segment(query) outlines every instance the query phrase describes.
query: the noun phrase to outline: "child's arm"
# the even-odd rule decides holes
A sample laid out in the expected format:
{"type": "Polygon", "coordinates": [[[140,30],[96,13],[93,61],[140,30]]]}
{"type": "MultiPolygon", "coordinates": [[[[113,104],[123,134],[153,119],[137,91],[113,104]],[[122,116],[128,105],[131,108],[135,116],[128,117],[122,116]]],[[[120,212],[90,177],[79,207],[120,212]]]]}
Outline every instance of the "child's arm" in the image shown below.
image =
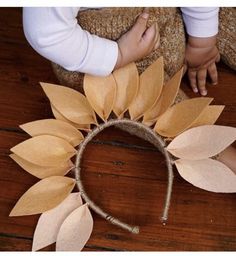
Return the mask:
{"type": "Polygon", "coordinates": [[[132,29],[122,36],[118,42],[99,37],[91,34],[81,28],[77,23],[76,17],[80,8],[69,7],[59,8],[36,8],[23,8],[23,23],[25,35],[32,47],[40,54],[46,58],[60,65],[68,70],[103,76],[110,74],[114,69],[123,66],[128,63],[139,59],[150,53],[156,46],[158,42],[158,32],[156,26],[152,26],[148,29],[146,28],[147,18],[148,14],[140,15],[132,29]]]}
{"type": "Polygon", "coordinates": [[[216,38],[218,31],[218,16],[219,8],[213,7],[206,8],[202,7],[196,8],[193,7],[189,8],[181,8],[183,15],[184,21],[188,35],[185,58],[186,63],[188,71],[188,77],[192,88],[194,92],[200,91],[201,95],[207,95],[206,84],[207,73],[211,79],[213,84],[217,84],[218,78],[216,63],[219,61],[220,57],[218,50],[216,46],[216,38]]]}

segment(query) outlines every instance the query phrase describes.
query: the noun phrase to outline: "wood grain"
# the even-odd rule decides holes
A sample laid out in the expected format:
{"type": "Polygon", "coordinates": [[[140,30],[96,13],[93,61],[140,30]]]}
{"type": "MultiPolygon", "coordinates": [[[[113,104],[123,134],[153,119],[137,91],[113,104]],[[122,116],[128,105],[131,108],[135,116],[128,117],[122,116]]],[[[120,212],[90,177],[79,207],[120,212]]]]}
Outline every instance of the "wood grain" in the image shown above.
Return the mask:
{"type": "MultiPolygon", "coordinates": [[[[116,128],[112,127],[99,134],[88,146],[85,152],[82,165],[83,171],[82,179],[89,195],[95,202],[113,215],[128,223],[140,226],[140,234],[134,235],[112,225],[93,213],[94,219],[94,229],[91,237],[84,249],[86,251],[196,251],[236,251],[236,213],[235,194],[218,194],[205,191],[194,187],[185,181],[175,172],[174,188],[168,223],[164,226],[160,221],[167,183],[167,175],[164,157],[149,143],[116,128]]],[[[39,81],[57,83],[49,62],[40,56],[29,46],[24,37],[21,21],[21,8],[0,8],[0,173],[0,251],[30,251],[31,247],[33,234],[39,215],[19,217],[8,217],[9,213],[21,195],[38,180],[20,168],[9,156],[10,148],[30,137],[18,128],[20,124],[34,120],[52,117],[50,106],[48,101],[39,85],[39,81]]],[[[208,86],[209,96],[215,98],[213,103],[226,105],[225,109],[217,123],[236,127],[236,90],[235,86],[236,74],[221,63],[219,69],[219,84],[215,86],[208,86]]],[[[196,96],[189,88],[185,77],[182,84],[184,91],[191,97],[196,96]]],[[[51,245],[43,250],[55,250],[55,245],[51,245]]],[[[73,176],[73,172],[68,175],[73,176]]]]}

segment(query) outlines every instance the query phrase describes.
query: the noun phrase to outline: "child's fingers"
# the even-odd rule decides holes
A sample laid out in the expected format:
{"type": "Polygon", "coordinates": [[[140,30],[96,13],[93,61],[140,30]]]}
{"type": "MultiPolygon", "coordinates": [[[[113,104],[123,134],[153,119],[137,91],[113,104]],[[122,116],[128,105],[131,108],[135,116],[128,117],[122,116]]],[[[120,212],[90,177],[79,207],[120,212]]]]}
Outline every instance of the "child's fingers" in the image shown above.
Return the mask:
{"type": "Polygon", "coordinates": [[[159,38],[158,27],[156,23],[153,24],[147,29],[143,35],[142,40],[143,38],[143,44],[144,48],[146,48],[148,52],[146,53],[150,53],[153,49],[154,50],[159,38]]]}
{"type": "Polygon", "coordinates": [[[216,62],[218,63],[220,60],[220,54],[218,52],[218,54],[215,61],[216,62]]]}
{"type": "Polygon", "coordinates": [[[141,38],[144,32],[146,31],[147,23],[149,15],[148,13],[144,12],[143,13],[139,15],[136,21],[131,30],[134,33],[139,37],[141,38]]]}
{"type": "Polygon", "coordinates": [[[198,86],[200,93],[202,96],[206,96],[207,95],[206,84],[207,69],[200,69],[197,73],[197,78],[198,86]]]}
{"type": "Polygon", "coordinates": [[[196,81],[197,77],[197,71],[195,70],[188,69],[188,76],[190,84],[190,87],[191,85],[193,91],[196,93],[198,92],[197,83],[197,79],[196,81]]]}
{"type": "Polygon", "coordinates": [[[218,82],[218,75],[217,68],[215,63],[212,63],[208,68],[207,70],[210,77],[212,81],[212,84],[217,84],[218,82]]]}

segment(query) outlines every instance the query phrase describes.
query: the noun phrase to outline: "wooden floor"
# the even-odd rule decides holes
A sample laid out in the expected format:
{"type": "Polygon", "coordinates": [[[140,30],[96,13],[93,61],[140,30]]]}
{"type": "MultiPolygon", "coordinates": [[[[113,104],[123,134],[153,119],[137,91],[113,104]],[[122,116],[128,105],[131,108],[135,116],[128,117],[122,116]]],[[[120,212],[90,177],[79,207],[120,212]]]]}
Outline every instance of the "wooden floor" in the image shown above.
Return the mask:
{"type": "MultiPolygon", "coordinates": [[[[175,177],[172,202],[168,222],[165,226],[161,224],[160,219],[167,183],[167,173],[163,157],[153,146],[148,143],[115,128],[110,128],[99,135],[87,148],[83,163],[84,182],[90,196],[107,211],[120,218],[126,222],[140,226],[140,235],[133,235],[110,224],[93,213],[94,219],[94,230],[84,250],[95,251],[183,251],[187,250],[228,251],[236,250],[236,194],[217,194],[204,191],[195,187],[184,181],[175,171],[175,177]]],[[[39,85],[39,81],[57,83],[49,62],[40,56],[29,46],[24,37],[22,29],[20,8],[0,8],[0,251],[24,251],[31,250],[32,237],[39,215],[20,217],[7,217],[18,199],[37,179],[21,169],[18,165],[9,158],[10,148],[29,137],[17,127],[23,123],[39,119],[52,117],[49,103],[39,85]]],[[[227,105],[219,120],[218,124],[236,127],[236,74],[221,63],[219,70],[219,85],[209,87],[209,95],[215,98],[214,103],[227,105]]],[[[183,88],[189,96],[194,96],[184,82],[183,88]]],[[[55,244],[46,248],[45,250],[54,250],[55,244]]]]}

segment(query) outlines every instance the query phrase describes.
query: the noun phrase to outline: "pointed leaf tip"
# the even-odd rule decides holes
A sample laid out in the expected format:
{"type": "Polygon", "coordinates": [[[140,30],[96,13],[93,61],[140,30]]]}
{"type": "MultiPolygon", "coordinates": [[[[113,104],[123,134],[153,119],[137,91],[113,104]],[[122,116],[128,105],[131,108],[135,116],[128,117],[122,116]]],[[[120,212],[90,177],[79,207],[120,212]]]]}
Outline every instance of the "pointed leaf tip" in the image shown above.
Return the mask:
{"type": "Polygon", "coordinates": [[[107,120],[113,108],[114,102],[115,102],[116,92],[116,83],[114,78],[112,74],[108,76],[104,77],[94,76],[86,74],[84,77],[84,82],[83,86],[85,94],[89,102],[97,114],[105,121],[107,120]]]}
{"type": "Polygon", "coordinates": [[[20,157],[34,164],[41,166],[57,166],[68,161],[70,158],[76,154],[76,150],[65,140],[54,136],[48,135],[41,135],[29,139],[20,143],[11,149],[11,151],[20,157]]]}
{"type": "Polygon", "coordinates": [[[57,166],[48,166],[50,167],[44,166],[40,166],[27,161],[15,154],[10,154],[10,157],[22,168],[26,171],[40,179],[41,179],[52,176],[63,176],[67,174],[73,167],[74,169],[74,165],[70,160],[57,166]]]}
{"type": "Polygon", "coordinates": [[[36,251],[41,249],[55,242],[59,231],[61,226],[64,221],[74,210],[82,205],[82,200],[79,192],[75,193],[72,193],[56,207],[50,210],[45,212],[41,215],[39,219],[34,233],[32,251],[36,251]]]}
{"type": "Polygon", "coordinates": [[[58,137],[64,139],[68,142],[73,146],[77,146],[82,142],[84,138],[81,132],[77,130],[74,126],[70,125],[70,124],[60,120],[50,119],[42,119],[44,120],[39,120],[20,125],[20,128],[24,130],[26,132],[33,137],[40,135],[50,135],[58,137]]]}
{"type": "Polygon", "coordinates": [[[141,74],[140,78],[139,89],[137,95],[129,107],[129,111],[131,118],[135,120],[140,118],[143,114],[151,108],[159,98],[160,97],[163,85],[164,77],[164,70],[163,57],[161,57],[153,63],[141,74]]]}
{"type": "Polygon", "coordinates": [[[87,204],[84,204],[78,208],[73,211],[66,219],[63,223],[59,231],[59,233],[57,237],[56,246],[56,251],[81,251],[89,239],[93,229],[93,219],[87,204]]]}
{"type": "Polygon", "coordinates": [[[208,191],[215,192],[228,193],[232,193],[236,192],[236,176],[227,166],[220,162],[212,159],[191,160],[183,159],[179,159],[174,162],[178,171],[183,178],[195,186],[208,191]]]}
{"type": "Polygon", "coordinates": [[[195,160],[203,159],[214,156],[221,152],[236,140],[236,128],[224,126],[214,125],[206,125],[197,127],[188,130],[178,136],[167,146],[167,150],[176,157],[184,159],[195,160]]]}
{"type": "Polygon", "coordinates": [[[41,180],[34,185],[25,192],[18,201],[12,210],[9,216],[16,216],[31,215],[41,213],[49,210],[55,207],[65,199],[73,189],[75,184],[75,180],[71,178],[58,176],[52,176],[41,180]]]}
{"type": "Polygon", "coordinates": [[[173,138],[174,137],[181,133],[190,127],[199,116],[202,112],[210,103],[213,99],[214,98],[199,97],[198,98],[188,99],[181,102],[171,107],[163,114],[158,118],[156,124],[154,128],[155,131],[162,136],[169,137],[173,138]]]}
{"type": "Polygon", "coordinates": [[[57,110],[64,116],[71,121],[78,124],[95,124],[97,123],[95,114],[92,108],[88,102],[85,96],[74,89],[63,86],[48,83],[44,83],[40,82],[40,84],[42,87],[45,93],[49,99],[52,105],[54,105],[57,110]]]}

